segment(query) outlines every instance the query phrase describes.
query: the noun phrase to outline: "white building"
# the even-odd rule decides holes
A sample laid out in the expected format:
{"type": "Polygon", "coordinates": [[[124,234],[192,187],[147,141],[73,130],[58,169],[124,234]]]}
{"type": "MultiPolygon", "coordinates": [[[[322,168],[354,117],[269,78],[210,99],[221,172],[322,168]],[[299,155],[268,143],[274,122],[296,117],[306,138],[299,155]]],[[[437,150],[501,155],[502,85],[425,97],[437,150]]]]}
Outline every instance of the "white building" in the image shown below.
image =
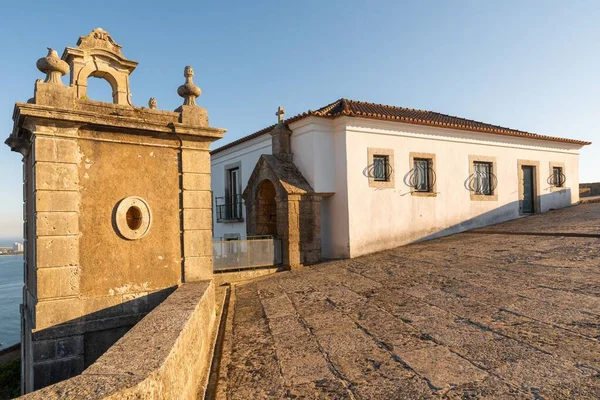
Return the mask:
{"type": "MultiPolygon", "coordinates": [[[[313,229],[320,240],[321,258],[343,258],[354,257],[420,240],[441,236],[570,205],[579,202],[579,150],[590,142],[539,135],[432,112],[341,99],[316,111],[311,111],[283,121],[281,112],[279,123],[211,151],[212,187],[214,199],[214,236],[228,239],[243,238],[248,234],[266,233],[282,237],[295,235],[281,231],[313,229]],[[270,228],[258,220],[268,214],[248,208],[255,198],[257,205],[270,203],[258,186],[262,182],[250,182],[257,190],[248,187],[252,173],[259,177],[261,168],[281,169],[271,178],[260,179],[281,181],[289,196],[310,196],[315,207],[320,207],[320,217],[285,226],[281,225],[280,206],[284,199],[278,185],[270,202],[272,219],[280,221],[270,228]],[[277,178],[286,168],[294,176],[291,187],[286,177],[277,178]],[[241,194],[248,196],[244,205],[241,194]],[[277,159],[282,167],[274,166],[277,159]]],[[[300,263],[314,260],[300,256],[300,263]]]]}

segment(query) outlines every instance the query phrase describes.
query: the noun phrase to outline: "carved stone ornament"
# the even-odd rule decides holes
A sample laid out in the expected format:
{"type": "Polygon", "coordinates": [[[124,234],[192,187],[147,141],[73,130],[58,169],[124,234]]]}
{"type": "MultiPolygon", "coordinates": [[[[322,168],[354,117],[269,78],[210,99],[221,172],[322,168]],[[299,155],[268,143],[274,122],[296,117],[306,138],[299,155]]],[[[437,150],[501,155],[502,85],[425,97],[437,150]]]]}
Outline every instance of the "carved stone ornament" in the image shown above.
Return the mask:
{"type": "Polygon", "coordinates": [[[63,85],[61,77],[69,72],[69,65],[64,61],[59,58],[57,52],[49,47],[48,50],[48,56],[38,59],[36,65],[38,69],[42,72],[47,74],[46,78],[44,82],[49,83],[63,85]]]}
{"type": "Polygon", "coordinates": [[[152,109],[156,109],[157,107],[157,103],[156,99],[152,97],[152,98],[149,99],[148,104],[149,108],[152,109]]]}
{"type": "Polygon", "coordinates": [[[202,92],[200,88],[194,84],[192,79],[194,75],[193,67],[187,65],[184,70],[184,77],[186,78],[186,82],[177,89],[177,93],[184,98],[184,105],[196,106],[195,99],[200,96],[202,92]]]}
{"type": "Polygon", "coordinates": [[[101,28],[95,28],[91,33],[86,36],[81,36],[77,43],[78,48],[83,49],[104,49],[114,53],[118,55],[122,55],[121,50],[122,46],[116,43],[111,36],[109,32],[106,31],[101,28]]]}

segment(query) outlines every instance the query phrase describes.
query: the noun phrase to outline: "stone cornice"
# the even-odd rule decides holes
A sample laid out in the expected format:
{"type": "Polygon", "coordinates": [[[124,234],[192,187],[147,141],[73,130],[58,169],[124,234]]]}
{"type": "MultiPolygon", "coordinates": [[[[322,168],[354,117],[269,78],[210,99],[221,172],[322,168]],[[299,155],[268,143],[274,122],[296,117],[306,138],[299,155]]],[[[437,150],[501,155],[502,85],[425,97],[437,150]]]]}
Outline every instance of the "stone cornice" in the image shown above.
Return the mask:
{"type": "MultiPolygon", "coordinates": [[[[176,112],[160,111],[116,106],[112,104],[98,104],[95,111],[82,109],[89,105],[78,101],[75,109],[65,109],[48,106],[26,103],[16,103],[13,118],[16,122],[28,117],[72,123],[76,125],[90,125],[138,131],[165,133],[172,133],[190,136],[217,139],[222,137],[225,129],[209,127],[202,127],[179,123],[180,114],[176,112]]],[[[92,107],[96,104],[88,104],[92,107]]]]}

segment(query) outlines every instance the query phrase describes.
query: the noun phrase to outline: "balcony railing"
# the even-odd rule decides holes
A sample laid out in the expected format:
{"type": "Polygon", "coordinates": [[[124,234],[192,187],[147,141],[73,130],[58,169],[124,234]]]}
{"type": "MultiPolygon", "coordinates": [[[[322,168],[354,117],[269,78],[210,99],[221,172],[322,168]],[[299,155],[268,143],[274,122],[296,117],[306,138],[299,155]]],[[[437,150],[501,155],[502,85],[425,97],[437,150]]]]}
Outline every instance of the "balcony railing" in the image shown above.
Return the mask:
{"type": "Polygon", "coordinates": [[[243,213],[242,215],[243,201],[241,195],[217,197],[215,199],[216,218],[217,222],[239,222],[243,221],[243,213]]]}

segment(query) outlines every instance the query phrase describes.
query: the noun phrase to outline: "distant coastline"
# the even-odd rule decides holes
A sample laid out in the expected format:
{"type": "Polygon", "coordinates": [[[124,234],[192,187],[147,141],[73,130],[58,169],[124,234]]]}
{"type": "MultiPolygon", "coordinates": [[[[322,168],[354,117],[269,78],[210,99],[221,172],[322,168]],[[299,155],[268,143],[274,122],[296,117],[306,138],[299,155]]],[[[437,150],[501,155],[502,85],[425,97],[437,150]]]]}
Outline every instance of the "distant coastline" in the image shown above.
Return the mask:
{"type": "Polygon", "coordinates": [[[10,256],[21,255],[25,252],[21,251],[19,252],[12,252],[0,253],[0,256],[10,256]]]}

